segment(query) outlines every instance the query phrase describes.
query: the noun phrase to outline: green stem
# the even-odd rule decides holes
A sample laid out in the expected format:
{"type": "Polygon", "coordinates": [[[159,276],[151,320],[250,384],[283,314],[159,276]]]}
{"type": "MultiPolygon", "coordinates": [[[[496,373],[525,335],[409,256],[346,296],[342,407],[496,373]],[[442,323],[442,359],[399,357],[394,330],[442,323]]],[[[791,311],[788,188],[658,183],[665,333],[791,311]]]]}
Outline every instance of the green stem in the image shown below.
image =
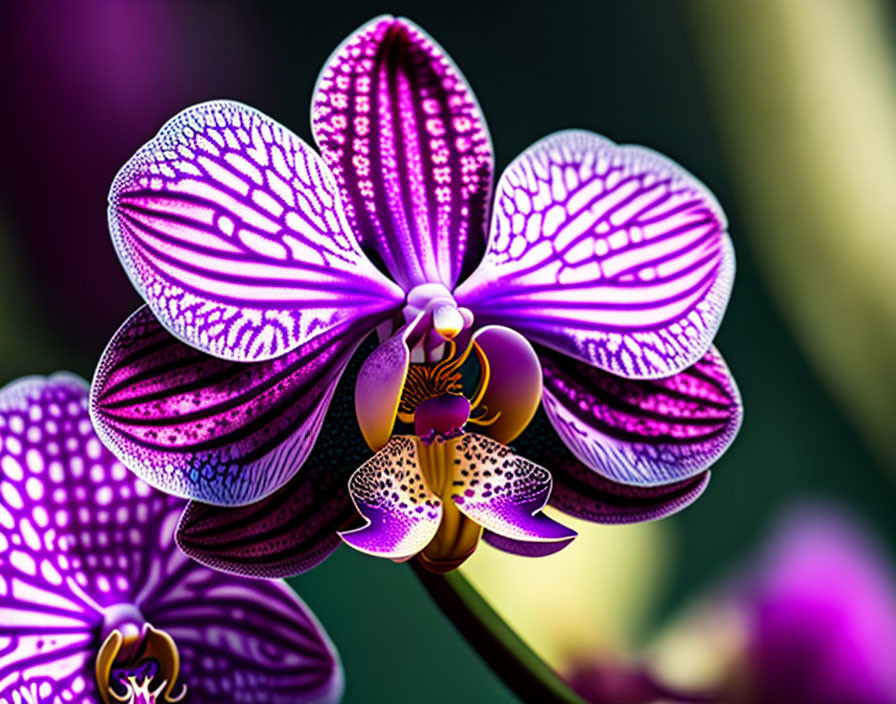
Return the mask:
{"type": "Polygon", "coordinates": [[[491,668],[523,702],[535,704],[587,704],[584,700],[537,655],[520,638],[480,595],[472,585],[456,570],[443,575],[431,573],[422,567],[417,560],[411,560],[411,566],[418,579],[442,611],[491,668]]]}

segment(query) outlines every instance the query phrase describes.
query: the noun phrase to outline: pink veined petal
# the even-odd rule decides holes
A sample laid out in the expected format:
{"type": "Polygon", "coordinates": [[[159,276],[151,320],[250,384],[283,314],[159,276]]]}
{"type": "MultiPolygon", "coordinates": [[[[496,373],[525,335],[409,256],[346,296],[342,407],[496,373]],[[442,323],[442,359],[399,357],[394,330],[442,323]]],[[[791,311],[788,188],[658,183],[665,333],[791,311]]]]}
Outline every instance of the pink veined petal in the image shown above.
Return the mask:
{"type": "Polygon", "coordinates": [[[333,644],[311,611],[283,581],[249,580],[212,570],[188,560],[187,567],[162,599],[144,606],[143,611],[148,621],[174,638],[181,658],[181,679],[188,689],[186,701],[198,704],[217,704],[230,699],[227,693],[236,693],[251,687],[258,701],[275,701],[287,704],[334,704],[341,700],[344,687],[342,667],[333,644]]]}
{"type": "Polygon", "coordinates": [[[4,641],[0,669],[0,700],[28,702],[36,692],[39,700],[92,704],[99,701],[93,665],[109,618],[116,610],[140,617],[174,637],[181,655],[181,683],[188,685],[188,701],[204,704],[221,701],[221,692],[233,691],[253,678],[260,696],[283,702],[336,701],[342,689],[341,667],[331,643],[311,613],[284,584],[248,582],[207,569],[187,559],[174,543],[174,530],[184,502],[156,491],[130,473],[99,441],[89,425],[87,384],[64,372],[46,379],[30,376],[0,390],[0,621],[4,641]]]}
{"type": "Polygon", "coordinates": [[[435,536],[441,521],[443,508],[440,500],[425,484],[419,468],[415,438],[396,434],[387,445],[357,470],[350,479],[349,490],[355,506],[367,523],[363,527],[339,533],[343,540],[355,549],[372,555],[399,560],[408,559],[424,549],[435,536]]]}
{"type": "Polygon", "coordinates": [[[312,130],[315,138],[342,191],[350,220],[362,244],[375,249],[396,281],[407,290],[420,283],[441,283],[449,288],[481,257],[493,177],[493,159],[489,134],[478,104],[465,79],[444,51],[422,30],[407,19],[384,16],[372,20],[346,39],[328,60],[318,80],[312,104],[312,130]]]}
{"type": "Polygon", "coordinates": [[[218,505],[240,505],[255,502],[284,485],[298,471],[312,449],[337,382],[362,337],[359,330],[341,324],[275,360],[250,364],[232,363],[206,354],[172,338],[145,306],[128,319],[109,344],[100,361],[91,390],[91,414],[97,432],[105,445],[127,466],[151,485],[168,493],[218,505]]]}
{"type": "Polygon", "coordinates": [[[456,455],[452,499],[463,514],[488,530],[502,537],[525,542],[568,542],[577,535],[574,531],[546,516],[541,511],[547,503],[551,492],[552,480],[550,472],[524,458],[515,455],[510,448],[482,435],[467,433],[459,439],[456,455]]]}
{"type": "Polygon", "coordinates": [[[491,232],[484,259],[478,269],[454,292],[458,303],[473,310],[478,323],[493,323],[511,326],[532,340],[628,379],[670,376],[695,362],[708,350],[725,310],[733,281],[734,259],[724,212],[708,189],[688,172],[656,152],[641,147],[617,145],[589,131],[563,131],[545,138],[522,153],[505,171],[498,184],[491,232]]]}
{"type": "Polygon", "coordinates": [[[559,441],[543,408],[537,414],[524,433],[514,441],[513,448],[519,454],[550,469],[554,482],[550,502],[551,507],[580,519],[602,524],[625,524],[659,519],[684,509],[702,495],[710,480],[710,473],[706,471],[691,478],[670,484],[652,486],[623,484],[606,478],[578,460],[563,442],[559,441]]]}
{"type": "Polygon", "coordinates": [[[249,577],[272,578],[291,577],[311,569],[322,562],[342,543],[338,531],[357,521],[357,512],[348,493],[348,480],[353,470],[370,458],[370,450],[361,433],[355,413],[352,390],[359,367],[373,346],[373,340],[367,340],[353,357],[336,390],[321,431],[310,455],[301,468],[287,484],[273,494],[255,503],[240,507],[219,507],[195,501],[190,502],[180,521],[176,536],[179,545],[188,556],[212,568],[249,577]]]}
{"type": "Polygon", "coordinates": [[[190,107],[173,118],[125,164],[114,180],[109,196],[109,222],[113,241],[132,282],[165,327],[178,338],[210,354],[233,361],[261,361],[282,355],[336,328],[351,325],[369,330],[399,307],[404,295],[364,256],[346,220],[335,179],[318,155],[298,137],[264,114],[238,102],[216,101],[190,107]]]}
{"type": "Polygon", "coordinates": [[[628,380],[546,350],[541,356],[544,378],[543,404],[551,424],[578,460],[605,478],[624,484],[642,486],[672,484],[700,475],[721,456],[733,441],[742,421],[742,407],[738,390],[720,354],[712,347],[700,361],[674,376],[655,380],[628,380]]]}

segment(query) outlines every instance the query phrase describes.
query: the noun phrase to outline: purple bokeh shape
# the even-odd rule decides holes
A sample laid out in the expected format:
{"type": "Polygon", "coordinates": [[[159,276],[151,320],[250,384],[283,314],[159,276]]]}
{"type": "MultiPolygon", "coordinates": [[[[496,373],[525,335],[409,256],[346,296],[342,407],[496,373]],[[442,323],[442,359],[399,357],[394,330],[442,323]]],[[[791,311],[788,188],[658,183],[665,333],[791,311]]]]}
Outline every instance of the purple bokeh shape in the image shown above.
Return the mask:
{"type": "Polygon", "coordinates": [[[883,548],[853,518],[830,506],[810,505],[791,510],[775,529],[759,561],[742,577],[739,601],[749,635],[748,657],[755,702],[772,704],[889,704],[896,701],[896,573],[883,548]]]}

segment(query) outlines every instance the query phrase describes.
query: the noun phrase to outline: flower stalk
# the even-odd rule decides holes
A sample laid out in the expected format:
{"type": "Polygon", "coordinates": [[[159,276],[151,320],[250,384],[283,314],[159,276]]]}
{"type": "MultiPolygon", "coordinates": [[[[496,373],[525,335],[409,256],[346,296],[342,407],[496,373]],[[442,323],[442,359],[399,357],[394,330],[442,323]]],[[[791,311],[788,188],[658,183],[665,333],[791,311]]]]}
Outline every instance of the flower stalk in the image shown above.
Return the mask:
{"type": "Polygon", "coordinates": [[[436,575],[422,567],[417,560],[411,560],[410,564],[416,576],[436,604],[495,673],[521,701],[542,704],[585,704],[585,700],[575,693],[569,685],[534,652],[498,614],[459,571],[436,575]]]}

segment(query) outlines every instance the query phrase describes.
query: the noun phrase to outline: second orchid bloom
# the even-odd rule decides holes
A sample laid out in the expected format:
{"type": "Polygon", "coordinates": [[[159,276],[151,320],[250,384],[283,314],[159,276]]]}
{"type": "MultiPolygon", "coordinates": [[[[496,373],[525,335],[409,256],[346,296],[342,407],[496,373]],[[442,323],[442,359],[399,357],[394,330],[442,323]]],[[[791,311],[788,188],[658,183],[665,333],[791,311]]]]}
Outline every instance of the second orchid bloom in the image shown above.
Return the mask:
{"type": "Polygon", "coordinates": [[[481,538],[498,548],[526,555],[546,555],[568,544],[576,534],[542,513],[548,501],[563,512],[598,522],[615,523],[660,517],[692,502],[706,487],[709,466],[727,449],[740,424],[741,406],[735,385],[712,342],[730,294],[735,262],[723,212],[709,190],[682,168],[649,149],[618,145],[587,131],[565,131],[544,138],[512,161],[493,190],[492,142],[475,98],[460,72],[435,42],[408,20],[382,17],[359,29],[335,51],[319,77],[312,103],[312,129],[320,154],[272,118],[237,102],[219,101],[191,107],[175,117],[121,169],[110,192],[109,221],[116,248],[132,281],[147,303],[120,328],[104,354],[92,387],[91,414],[101,439],[121,461],[154,487],[193,500],[181,521],[177,540],[187,553],[214,567],[260,577],[288,576],[317,565],[342,541],[365,552],[401,561],[417,555],[430,570],[452,570],[471,554],[481,538]],[[378,345],[364,342],[376,330],[378,345]]]}

